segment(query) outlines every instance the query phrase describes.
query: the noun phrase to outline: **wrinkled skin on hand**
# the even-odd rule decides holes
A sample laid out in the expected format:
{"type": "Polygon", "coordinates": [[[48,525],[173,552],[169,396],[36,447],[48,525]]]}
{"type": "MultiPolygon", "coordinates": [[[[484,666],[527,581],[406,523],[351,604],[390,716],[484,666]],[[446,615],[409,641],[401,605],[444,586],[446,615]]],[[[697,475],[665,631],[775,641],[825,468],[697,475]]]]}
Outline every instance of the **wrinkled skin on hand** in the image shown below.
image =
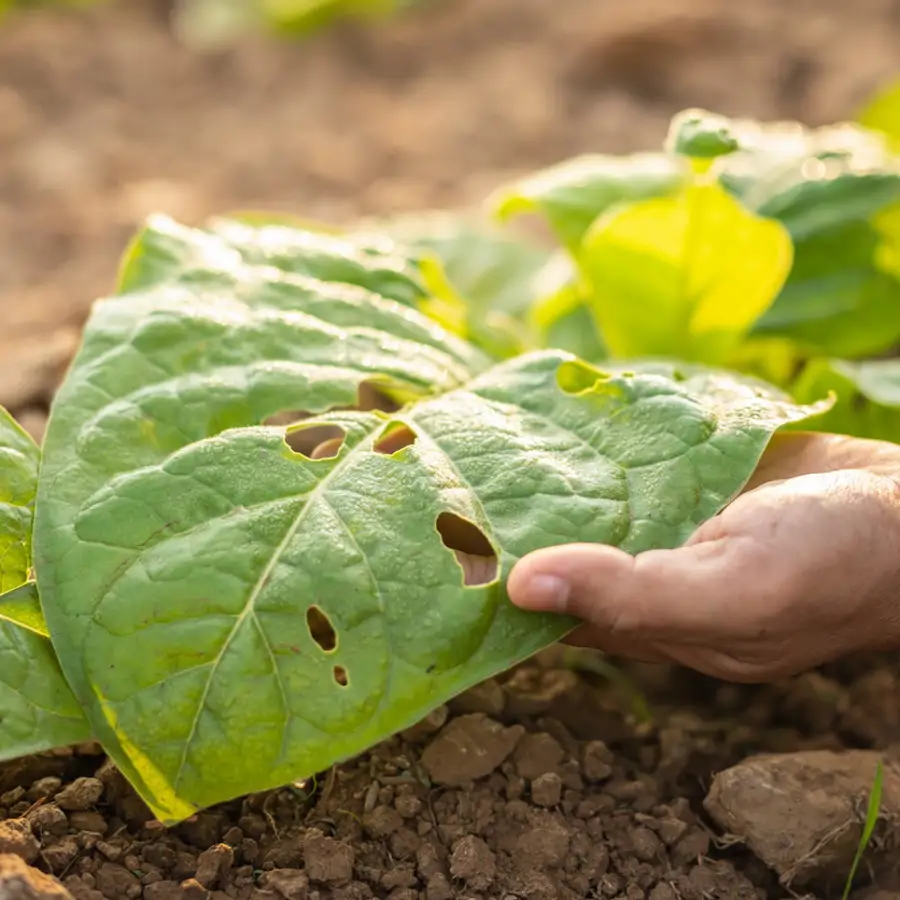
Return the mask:
{"type": "Polygon", "coordinates": [[[794,674],[856,651],[900,648],[900,445],[831,435],[790,433],[775,437],[745,491],[717,516],[703,524],[682,548],[646,552],[633,557],[609,546],[577,544],[540,550],[521,560],[510,575],[509,592],[513,602],[526,609],[566,612],[586,622],[570,636],[569,642],[647,661],[674,662],[729,681],[763,682],[794,674]]]}

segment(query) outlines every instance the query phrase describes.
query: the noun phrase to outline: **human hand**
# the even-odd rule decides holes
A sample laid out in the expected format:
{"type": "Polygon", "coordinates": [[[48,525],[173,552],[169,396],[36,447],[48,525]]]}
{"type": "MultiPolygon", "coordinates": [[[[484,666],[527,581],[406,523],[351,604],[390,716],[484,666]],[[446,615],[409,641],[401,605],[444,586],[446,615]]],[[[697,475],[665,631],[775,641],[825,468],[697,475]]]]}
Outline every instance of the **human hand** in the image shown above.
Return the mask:
{"type": "Polygon", "coordinates": [[[520,560],[511,573],[508,589],[512,602],[525,609],[567,613],[585,622],[567,641],[646,661],[674,662],[726,680],[758,683],[790,675],[859,650],[900,648],[900,445],[831,435],[790,433],[776,436],[743,493],[716,517],[703,524],[680,549],[650,551],[633,556],[606,545],[576,544],[542,549],[520,560]]]}

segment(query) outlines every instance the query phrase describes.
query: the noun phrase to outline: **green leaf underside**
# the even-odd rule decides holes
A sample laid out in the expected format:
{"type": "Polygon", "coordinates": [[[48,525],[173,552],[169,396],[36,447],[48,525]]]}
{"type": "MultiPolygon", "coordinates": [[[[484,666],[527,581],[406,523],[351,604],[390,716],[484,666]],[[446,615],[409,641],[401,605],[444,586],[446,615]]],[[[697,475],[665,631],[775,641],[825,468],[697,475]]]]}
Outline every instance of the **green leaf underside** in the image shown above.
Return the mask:
{"type": "MultiPolygon", "coordinates": [[[[142,289],[96,304],[75,364],[60,392],[47,431],[35,529],[36,563],[44,611],[60,661],[96,735],[163,822],[174,822],[211,803],[312,775],[414,722],[440,702],[559,639],[573,622],[523,613],[507,602],[503,585],[514,561],[535,548],[581,540],[615,544],[630,552],[677,545],[740,491],[774,430],[811,412],[724,377],[681,378],[600,372],[559,351],[529,354],[495,367],[407,305],[344,283],[318,281],[259,265],[235,264],[226,239],[157,220],[141,240],[168,245],[166,265],[137,244],[126,282],[142,289]],[[495,551],[500,568],[472,584],[437,529],[442,513],[472,524],[495,551]],[[336,457],[312,459],[287,447],[308,426],[330,425],[345,437],[336,457]],[[352,410],[364,381],[407,404],[395,412],[352,410]],[[298,408],[314,415],[294,427],[259,425],[269,416],[298,408]],[[327,617],[335,640],[325,645],[307,622],[311,605],[327,617]],[[205,245],[204,271],[197,269],[197,243],[205,245]]],[[[285,268],[303,271],[299,258],[281,257],[285,268]]],[[[330,277],[345,278],[336,262],[330,277]]],[[[266,244],[265,228],[252,239],[266,244]]]]}
{"type": "Polygon", "coordinates": [[[41,452],[31,438],[4,409],[0,406],[0,594],[19,586],[26,581],[31,560],[30,544],[33,510],[41,452]]]}
{"type": "Polygon", "coordinates": [[[51,644],[46,635],[35,585],[29,583],[0,596],[0,762],[90,739],[90,728],[62,673],[51,644]]]}

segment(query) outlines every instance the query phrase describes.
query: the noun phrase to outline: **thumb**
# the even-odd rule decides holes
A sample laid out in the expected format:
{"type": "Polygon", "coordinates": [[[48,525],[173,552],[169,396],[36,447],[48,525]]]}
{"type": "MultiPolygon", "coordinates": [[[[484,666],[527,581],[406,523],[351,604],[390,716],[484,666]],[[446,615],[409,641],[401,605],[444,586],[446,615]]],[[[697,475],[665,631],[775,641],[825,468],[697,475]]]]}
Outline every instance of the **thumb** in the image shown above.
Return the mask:
{"type": "Polygon", "coordinates": [[[725,596],[733,596],[735,588],[734,572],[728,566],[727,547],[724,541],[710,541],[686,546],[675,550],[655,550],[632,556],[614,547],[596,544],[573,544],[539,550],[525,557],[516,564],[509,578],[508,591],[511,601],[522,609],[567,614],[579,618],[610,634],[638,636],[642,638],[688,638],[706,636],[716,619],[715,610],[725,596]]]}

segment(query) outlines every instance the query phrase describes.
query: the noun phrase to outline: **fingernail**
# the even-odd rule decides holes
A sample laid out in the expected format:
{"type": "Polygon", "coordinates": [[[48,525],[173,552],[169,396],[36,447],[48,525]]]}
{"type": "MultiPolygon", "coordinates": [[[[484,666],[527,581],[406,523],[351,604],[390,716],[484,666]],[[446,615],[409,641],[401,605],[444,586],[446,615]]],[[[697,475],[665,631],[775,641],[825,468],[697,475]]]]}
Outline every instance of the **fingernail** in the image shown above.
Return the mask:
{"type": "Polygon", "coordinates": [[[564,612],[566,607],[570,589],[568,583],[559,577],[550,575],[537,575],[527,582],[524,589],[520,590],[515,602],[521,607],[527,609],[554,612],[564,612]]]}

